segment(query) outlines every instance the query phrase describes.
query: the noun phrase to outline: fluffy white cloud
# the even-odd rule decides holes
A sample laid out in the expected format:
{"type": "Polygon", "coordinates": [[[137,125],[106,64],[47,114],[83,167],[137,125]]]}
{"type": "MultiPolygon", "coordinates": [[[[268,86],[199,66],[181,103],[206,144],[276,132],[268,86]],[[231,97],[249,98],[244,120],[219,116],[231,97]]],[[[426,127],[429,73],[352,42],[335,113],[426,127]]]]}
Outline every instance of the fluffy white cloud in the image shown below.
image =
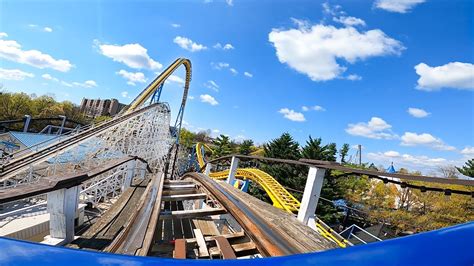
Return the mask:
{"type": "Polygon", "coordinates": [[[414,117],[418,118],[422,118],[426,117],[431,114],[430,113],[422,109],[416,108],[409,107],[411,108],[408,108],[407,112],[414,117]]]}
{"type": "Polygon", "coordinates": [[[168,81],[177,83],[183,85],[185,84],[185,80],[182,78],[176,75],[170,75],[167,80],[168,81]]]}
{"type": "Polygon", "coordinates": [[[420,76],[417,88],[421,90],[430,91],[438,90],[442,88],[451,88],[473,90],[474,88],[474,65],[469,63],[452,62],[441,66],[431,67],[424,63],[421,63],[415,66],[416,73],[420,76]]]}
{"type": "Polygon", "coordinates": [[[129,96],[128,91],[123,91],[122,93],[121,91],[121,96],[124,98],[129,98],[129,96]]]}
{"type": "Polygon", "coordinates": [[[366,25],[365,21],[359,18],[348,16],[342,16],[340,17],[334,17],[333,20],[334,21],[342,24],[346,26],[364,26],[366,25]]]}
{"type": "Polygon", "coordinates": [[[249,72],[244,72],[244,75],[247,77],[252,78],[253,76],[253,74],[249,72]]]}
{"type": "Polygon", "coordinates": [[[346,79],[354,81],[361,80],[362,80],[362,77],[358,75],[354,74],[351,74],[347,76],[346,79]]]}
{"type": "Polygon", "coordinates": [[[463,154],[469,156],[474,156],[474,147],[468,146],[466,146],[462,151],[461,149],[461,154],[463,154]]]}
{"type": "Polygon", "coordinates": [[[174,28],[180,28],[181,26],[181,25],[176,23],[172,23],[171,26],[174,28]]]}
{"type": "Polygon", "coordinates": [[[399,137],[390,130],[392,126],[382,119],[378,117],[372,117],[367,123],[361,122],[354,124],[349,124],[345,130],[349,135],[359,136],[376,139],[393,139],[399,137]]]}
{"type": "Polygon", "coordinates": [[[97,41],[93,41],[98,47],[101,54],[112,59],[114,61],[122,63],[126,65],[131,68],[138,69],[144,69],[157,70],[162,68],[162,64],[152,59],[148,54],[146,48],[137,43],[134,44],[116,45],[101,44],[97,41]]]}
{"type": "Polygon", "coordinates": [[[125,79],[127,80],[127,84],[133,86],[137,85],[135,84],[138,83],[144,83],[147,81],[145,77],[144,73],[138,72],[129,72],[123,69],[115,73],[121,76],[125,79]]]}
{"type": "Polygon", "coordinates": [[[8,69],[0,68],[0,80],[17,80],[15,81],[23,80],[26,78],[33,78],[34,76],[34,74],[22,71],[23,70],[15,69],[8,69]]]}
{"type": "Polygon", "coordinates": [[[441,150],[450,151],[455,150],[455,147],[447,145],[439,138],[437,138],[430,134],[426,133],[419,134],[411,132],[405,132],[401,139],[402,140],[401,145],[406,146],[426,146],[434,149],[441,150]]]}
{"type": "Polygon", "coordinates": [[[211,80],[210,80],[204,84],[205,87],[213,90],[217,92],[219,91],[219,86],[215,81],[211,80]]]}
{"type": "Polygon", "coordinates": [[[203,50],[207,49],[207,47],[201,44],[196,43],[194,42],[190,39],[185,37],[179,36],[178,36],[172,41],[182,48],[191,52],[194,52],[203,50]]]}
{"type": "Polygon", "coordinates": [[[208,103],[213,106],[218,105],[218,103],[216,99],[212,96],[208,94],[202,94],[204,95],[200,95],[200,98],[201,102],[208,103]]]}
{"type": "Polygon", "coordinates": [[[444,158],[438,157],[430,157],[423,155],[400,154],[399,152],[393,151],[389,151],[385,152],[370,152],[366,154],[368,159],[377,163],[381,163],[387,166],[392,162],[393,162],[396,168],[406,168],[412,170],[417,170],[421,171],[425,173],[429,171],[437,170],[438,167],[443,166],[450,164],[459,164],[459,161],[451,161],[444,158]]]}
{"type": "Polygon", "coordinates": [[[216,69],[219,70],[226,68],[227,68],[231,65],[229,63],[221,62],[216,62],[218,63],[212,62],[211,61],[211,66],[216,69]]]}
{"type": "Polygon", "coordinates": [[[302,110],[306,112],[311,110],[318,111],[326,111],[326,109],[321,106],[317,105],[313,106],[309,106],[311,107],[306,106],[302,106],[302,110]]]}
{"type": "Polygon", "coordinates": [[[52,32],[53,30],[53,29],[49,27],[45,27],[44,26],[43,31],[48,32],[52,32]]]}
{"type": "Polygon", "coordinates": [[[49,68],[57,70],[62,72],[66,72],[70,70],[73,66],[68,60],[58,59],[53,58],[51,55],[43,53],[37,50],[22,50],[21,45],[17,42],[13,40],[6,40],[0,39],[0,58],[23,64],[26,64],[40,69],[49,68]]]}
{"type": "Polygon", "coordinates": [[[282,114],[283,114],[284,117],[292,121],[299,122],[303,122],[306,120],[303,114],[299,112],[294,112],[296,111],[287,108],[283,108],[278,111],[278,112],[282,114]]]}
{"type": "Polygon", "coordinates": [[[237,75],[238,73],[238,71],[234,68],[229,68],[229,70],[233,75],[237,75]]]}
{"type": "Polygon", "coordinates": [[[78,87],[89,88],[96,87],[98,86],[96,82],[92,80],[88,80],[84,82],[68,82],[57,79],[59,78],[54,77],[49,74],[43,74],[41,77],[47,80],[48,80],[60,83],[61,85],[69,87],[78,87]]]}
{"type": "Polygon", "coordinates": [[[88,88],[97,87],[97,83],[95,81],[91,80],[87,80],[87,81],[80,83],[82,82],[73,82],[72,85],[74,86],[88,88]]]}
{"type": "Polygon", "coordinates": [[[4,32],[0,32],[0,38],[8,37],[8,34],[4,32]]]}
{"type": "Polygon", "coordinates": [[[269,40],[274,46],[276,50],[276,54],[280,62],[287,64],[292,68],[301,73],[306,74],[312,81],[324,81],[333,79],[338,77],[346,70],[346,66],[341,66],[340,62],[344,60],[351,64],[371,57],[389,55],[399,55],[404,48],[400,42],[387,36],[384,32],[378,29],[371,30],[364,32],[360,32],[354,27],[337,28],[329,25],[317,24],[310,27],[304,27],[302,23],[298,28],[286,30],[274,29],[269,33],[269,40]]]}
{"type": "Polygon", "coordinates": [[[216,43],[213,47],[216,49],[227,50],[231,50],[235,48],[229,43],[228,43],[224,45],[223,45],[220,43],[216,43]]]}
{"type": "Polygon", "coordinates": [[[390,12],[405,13],[409,11],[417,5],[421,3],[425,2],[425,0],[376,0],[374,5],[378,8],[383,9],[390,12]]]}

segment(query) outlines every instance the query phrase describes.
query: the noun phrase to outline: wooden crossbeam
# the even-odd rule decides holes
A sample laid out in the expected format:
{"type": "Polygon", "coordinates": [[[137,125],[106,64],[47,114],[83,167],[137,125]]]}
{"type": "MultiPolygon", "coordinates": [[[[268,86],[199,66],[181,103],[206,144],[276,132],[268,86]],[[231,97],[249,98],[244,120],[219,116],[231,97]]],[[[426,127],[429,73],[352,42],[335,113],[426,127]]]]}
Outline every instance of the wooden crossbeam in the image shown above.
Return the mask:
{"type": "Polygon", "coordinates": [[[232,248],[232,247],[226,238],[221,236],[216,236],[215,239],[217,246],[219,249],[223,259],[235,259],[237,258],[233,249],[232,248]]]}
{"type": "Polygon", "coordinates": [[[186,259],[186,240],[184,239],[176,239],[175,242],[175,248],[173,253],[173,257],[177,259],[186,259]]]}
{"type": "Polygon", "coordinates": [[[165,184],[164,187],[164,189],[173,190],[188,189],[192,189],[196,187],[194,184],[165,184]]]}
{"type": "Polygon", "coordinates": [[[201,257],[209,257],[209,254],[206,242],[204,237],[200,229],[194,229],[194,235],[195,235],[198,246],[198,256],[201,257]]]}
{"type": "Polygon", "coordinates": [[[189,210],[185,210],[166,212],[161,212],[160,215],[160,219],[177,219],[192,218],[209,216],[214,215],[218,215],[227,213],[227,211],[223,208],[207,208],[205,209],[189,210]]]}
{"type": "MultiPolygon", "coordinates": [[[[226,238],[230,240],[231,239],[242,237],[246,236],[244,235],[246,234],[242,231],[243,232],[238,232],[230,234],[221,235],[221,236],[226,238]]],[[[186,240],[188,244],[195,243],[196,243],[196,238],[188,238],[186,240]]],[[[205,239],[205,241],[210,242],[208,241],[213,241],[215,240],[215,236],[206,236],[205,239]]]]}
{"type": "Polygon", "coordinates": [[[201,199],[205,199],[207,198],[207,194],[203,193],[198,193],[196,194],[183,194],[171,195],[163,196],[162,199],[164,201],[175,201],[190,200],[201,199]]]}

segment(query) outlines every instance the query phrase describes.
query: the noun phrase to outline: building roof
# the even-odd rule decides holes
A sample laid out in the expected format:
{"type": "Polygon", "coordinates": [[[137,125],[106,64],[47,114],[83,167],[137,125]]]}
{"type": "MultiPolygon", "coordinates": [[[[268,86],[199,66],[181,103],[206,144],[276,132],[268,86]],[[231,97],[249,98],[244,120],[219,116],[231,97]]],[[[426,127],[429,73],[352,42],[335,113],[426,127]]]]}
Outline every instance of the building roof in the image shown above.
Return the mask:
{"type": "Polygon", "coordinates": [[[43,147],[48,145],[51,144],[54,139],[58,140],[64,138],[62,137],[58,137],[58,135],[44,134],[35,133],[19,132],[10,131],[9,134],[15,139],[28,148],[40,143],[42,144],[37,147],[43,147]]]}

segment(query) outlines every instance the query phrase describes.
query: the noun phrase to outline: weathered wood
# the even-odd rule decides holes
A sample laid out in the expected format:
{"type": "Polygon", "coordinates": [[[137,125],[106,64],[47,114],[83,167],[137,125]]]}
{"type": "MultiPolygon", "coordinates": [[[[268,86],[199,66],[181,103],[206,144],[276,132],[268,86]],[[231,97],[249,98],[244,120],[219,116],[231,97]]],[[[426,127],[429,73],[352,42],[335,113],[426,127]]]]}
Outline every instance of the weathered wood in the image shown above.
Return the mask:
{"type": "Polygon", "coordinates": [[[163,190],[163,196],[176,195],[191,194],[195,194],[200,193],[196,190],[198,189],[192,188],[194,189],[190,189],[174,190],[163,190]]]}
{"type": "Polygon", "coordinates": [[[194,184],[166,184],[162,187],[167,190],[177,190],[188,189],[192,189],[196,187],[194,184]]]}
{"type": "Polygon", "coordinates": [[[220,233],[214,221],[213,220],[199,219],[192,219],[193,222],[196,228],[200,229],[204,236],[205,235],[209,235],[213,236],[221,234],[220,233]]]}
{"type": "Polygon", "coordinates": [[[225,214],[227,211],[223,208],[208,208],[208,209],[186,210],[176,211],[166,212],[162,212],[160,215],[160,219],[172,219],[176,218],[180,219],[187,218],[204,217],[207,216],[225,214]]]}
{"type": "Polygon", "coordinates": [[[207,195],[208,194],[202,193],[198,193],[196,194],[185,194],[171,195],[163,196],[162,199],[164,201],[178,201],[189,200],[202,199],[206,199],[207,195]]]}
{"type": "MultiPolygon", "coordinates": [[[[236,238],[240,238],[245,236],[245,234],[242,230],[242,232],[238,232],[230,234],[221,235],[221,236],[226,238],[230,240],[236,238]]],[[[215,241],[215,236],[205,236],[205,241],[207,242],[211,241],[215,241]]],[[[190,239],[186,239],[187,243],[195,243],[197,242],[196,238],[188,238],[190,239]]]]}
{"type": "Polygon", "coordinates": [[[208,251],[206,242],[204,237],[200,229],[195,229],[193,230],[196,237],[197,245],[198,243],[198,256],[201,257],[209,257],[209,253],[208,251]]]}
{"type": "Polygon", "coordinates": [[[227,239],[221,236],[216,236],[215,239],[217,246],[219,249],[223,259],[235,259],[237,258],[234,251],[231,246],[227,239]]]}
{"type": "Polygon", "coordinates": [[[175,242],[175,248],[173,253],[173,257],[176,259],[186,259],[186,240],[184,239],[176,239],[175,242]]]}
{"type": "Polygon", "coordinates": [[[219,183],[226,192],[238,199],[252,210],[259,210],[254,213],[261,217],[270,224],[272,224],[273,230],[281,235],[296,247],[300,253],[304,253],[339,248],[336,244],[325,238],[309,227],[300,222],[292,215],[286,212],[260,200],[246,193],[235,188],[224,182],[220,181],[219,183]]]}
{"type": "MultiPolygon", "coordinates": [[[[231,246],[235,253],[245,252],[249,251],[253,251],[257,252],[257,250],[256,245],[252,242],[243,242],[245,243],[231,244],[231,246]]],[[[213,247],[209,248],[209,252],[211,257],[215,256],[219,256],[221,253],[218,247],[216,246],[217,247],[213,247]]]]}

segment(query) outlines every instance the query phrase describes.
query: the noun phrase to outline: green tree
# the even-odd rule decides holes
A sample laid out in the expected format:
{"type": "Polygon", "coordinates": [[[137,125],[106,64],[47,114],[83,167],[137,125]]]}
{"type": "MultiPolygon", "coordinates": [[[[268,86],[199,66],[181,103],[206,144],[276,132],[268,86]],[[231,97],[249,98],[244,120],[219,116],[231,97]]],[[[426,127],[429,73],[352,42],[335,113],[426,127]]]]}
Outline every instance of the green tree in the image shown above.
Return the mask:
{"type": "Polygon", "coordinates": [[[468,160],[463,167],[456,167],[457,170],[462,174],[466,176],[473,177],[474,179],[474,158],[469,160],[468,160]]]}
{"type": "Polygon", "coordinates": [[[187,148],[187,149],[192,148],[195,136],[195,134],[185,128],[182,128],[180,132],[180,144],[187,148]]]}
{"type": "Polygon", "coordinates": [[[248,155],[252,152],[252,148],[254,144],[252,140],[245,140],[240,144],[239,149],[239,153],[243,155],[248,155]]]}
{"type": "Polygon", "coordinates": [[[230,155],[232,152],[231,144],[230,142],[230,138],[227,136],[221,134],[221,135],[216,138],[213,143],[214,145],[213,154],[213,158],[218,158],[223,156],[230,155]]]}
{"type": "Polygon", "coordinates": [[[339,151],[341,162],[342,164],[346,163],[346,158],[350,149],[350,148],[349,144],[345,143],[345,145],[344,143],[339,151]]]}

